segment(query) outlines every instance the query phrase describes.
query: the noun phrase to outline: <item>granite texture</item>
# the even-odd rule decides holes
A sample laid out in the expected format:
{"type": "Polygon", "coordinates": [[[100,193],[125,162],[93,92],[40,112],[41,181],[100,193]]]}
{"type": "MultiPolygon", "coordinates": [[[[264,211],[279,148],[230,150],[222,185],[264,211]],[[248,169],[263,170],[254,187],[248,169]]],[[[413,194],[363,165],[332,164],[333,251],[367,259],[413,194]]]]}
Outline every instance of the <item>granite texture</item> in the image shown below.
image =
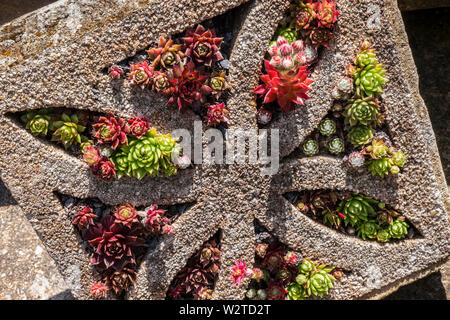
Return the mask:
{"type": "MultiPolygon", "coordinates": [[[[163,109],[166,101],[147,92],[136,92],[126,83],[116,88],[100,70],[136,53],[156,41],[160,33],[174,34],[248,1],[204,1],[181,3],[174,1],[152,1],[125,16],[108,19],[102,24],[88,27],[74,39],[45,48],[46,40],[33,40],[33,47],[40,48],[39,54],[26,61],[3,59],[0,64],[10,70],[0,73],[0,115],[0,167],[2,178],[42,240],[75,298],[86,299],[95,276],[85,252],[55,192],[82,198],[95,197],[108,204],[117,204],[126,200],[139,204],[171,204],[192,201],[197,203],[175,221],[175,236],[165,236],[146,257],[139,271],[135,287],[127,297],[131,299],[163,299],[173,277],[202,243],[221,229],[222,265],[214,293],[216,299],[243,298],[245,287],[229,286],[229,267],[240,257],[252,265],[254,257],[254,218],[287,245],[307,256],[349,271],[349,275],[337,284],[325,299],[359,299],[378,298],[437,269],[449,254],[449,224],[444,203],[448,190],[441,185],[443,175],[431,126],[426,109],[415,86],[414,68],[396,1],[358,0],[337,1],[341,13],[334,43],[322,53],[321,60],[312,75],[315,81],[310,100],[305,106],[273,123],[271,127],[280,128],[283,156],[289,155],[315,127],[331,105],[330,89],[357,51],[362,40],[370,39],[390,77],[382,98],[389,107],[387,123],[393,143],[410,157],[408,163],[400,175],[384,180],[348,170],[342,165],[342,158],[318,157],[306,159],[284,158],[278,175],[261,177],[258,165],[198,166],[170,178],[144,179],[140,182],[130,179],[105,183],[96,179],[85,164],[49,143],[35,138],[6,115],[10,112],[51,106],[114,112],[123,116],[146,115],[159,130],[169,131],[180,126],[192,131],[193,113],[163,109]],[[404,214],[421,233],[422,238],[386,244],[367,242],[337,233],[299,213],[282,195],[289,190],[333,188],[364,193],[386,202],[404,214]],[[375,12],[381,12],[380,24],[368,23],[375,12]]],[[[230,128],[257,129],[255,118],[255,96],[250,92],[257,86],[264,51],[286,6],[286,0],[253,0],[242,7],[230,60],[231,96],[227,103],[231,113],[230,128]]],[[[50,15],[61,9],[57,6],[37,13],[50,15]]],[[[32,14],[21,23],[33,25],[32,14]]]]}

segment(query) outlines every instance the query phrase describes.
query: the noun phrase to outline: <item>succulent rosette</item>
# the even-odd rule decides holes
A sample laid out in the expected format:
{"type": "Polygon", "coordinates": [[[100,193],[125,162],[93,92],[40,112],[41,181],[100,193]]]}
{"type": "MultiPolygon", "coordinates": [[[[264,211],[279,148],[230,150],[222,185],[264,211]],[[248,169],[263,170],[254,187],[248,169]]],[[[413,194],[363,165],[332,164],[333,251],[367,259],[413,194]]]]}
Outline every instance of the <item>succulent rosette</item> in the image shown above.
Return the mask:
{"type": "Polygon", "coordinates": [[[358,147],[362,146],[370,142],[373,137],[374,131],[370,126],[368,126],[360,124],[355,126],[351,127],[349,133],[348,131],[347,138],[348,140],[353,146],[358,147]]]}
{"type": "Polygon", "coordinates": [[[118,206],[114,209],[114,217],[116,218],[115,223],[121,224],[126,227],[131,228],[132,224],[140,221],[137,218],[137,211],[131,204],[127,203],[126,204],[118,206]]]}
{"type": "Polygon", "coordinates": [[[112,80],[113,79],[120,79],[124,72],[122,68],[119,66],[113,66],[108,69],[108,73],[112,80]]]}
{"type": "Polygon", "coordinates": [[[101,159],[98,149],[95,147],[87,147],[83,154],[83,161],[87,163],[89,166],[93,166],[97,164],[101,159]]]}
{"type": "Polygon", "coordinates": [[[306,294],[311,295],[322,297],[324,294],[328,294],[329,288],[333,288],[333,284],[335,279],[331,274],[326,271],[322,269],[317,269],[313,271],[309,277],[308,281],[305,286],[306,286],[306,294]]]}
{"type": "Polygon", "coordinates": [[[315,28],[317,29],[312,29],[309,33],[309,38],[312,44],[316,47],[323,46],[328,47],[330,42],[333,38],[333,32],[327,28],[315,28]]]}
{"type": "Polygon", "coordinates": [[[399,167],[403,167],[405,165],[406,161],[406,155],[401,151],[396,151],[398,152],[394,152],[391,159],[394,164],[395,165],[399,167]]]}
{"type": "Polygon", "coordinates": [[[200,65],[204,65],[210,67],[214,63],[223,59],[223,57],[220,51],[220,46],[222,42],[223,38],[216,37],[214,30],[206,30],[202,25],[198,25],[196,29],[191,29],[186,32],[186,36],[182,38],[187,49],[186,49],[185,55],[189,57],[195,62],[200,65]]]}
{"type": "Polygon", "coordinates": [[[329,152],[335,155],[337,155],[345,150],[344,141],[338,137],[333,137],[331,138],[330,138],[326,145],[329,152]]]}
{"type": "Polygon", "coordinates": [[[379,227],[376,221],[371,220],[361,223],[357,228],[357,233],[358,237],[360,237],[364,240],[369,239],[373,239],[377,237],[377,235],[379,227]]]}
{"type": "Polygon", "coordinates": [[[392,160],[386,157],[378,159],[368,159],[367,161],[368,169],[372,174],[373,175],[378,175],[382,178],[383,178],[391,174],[393,174],[398,173],[399,169],[395,166],[393,166],[392,161],[392,160]],[[393,167],[395,172],[391,172],[393,167]]]}
{"type": "Polygon", "coordinates": [[[72,222],[73,224],[77,225],[78,229],[82,230],[80,229],[88,228],[92,225],[94,225],[94,221],[97,217],[94,213],[91,207],[87,206],[85,206],[85,207],[77,211],[77,212],[72,222]]]}
{"type": "Polygon", "coordinates": [[[266,289],[267,294],[267,298],[270,300],[284,300],[286,292],[284,288],[282,283],[273,279],[268,283],[267,291],[266,289]]]}
{"type": "Polygon", "coordinates": [[[358,99],[347,105],[347,106],[343,114],[345,118],[345,123],[354,126],[359,123],[365,125],[369,125],[376,120],[379,113],[379,107],[376,101],[369,97],[364,99],[358,99]]]}
{"type": "Polygon", "coordinates": [[[165,216],[166,210],[158,209],[158,205],[152,205],[149,209],[147,213],[146,219],[144,224],[151,234],[156,235],[165,234],[169,234],[173,232],[173,227],[168,224],[172,221],[165,216]]]}
{"type": "Polygon", "coordinates": [[[96,283],[90,287],[90,296],[94,299],[100,299],[105,297],[108,289],[101,283],[96,283]]]}
{"type": "Polygon", "coordinates": [[[32,134],[36,136],[40,135],[42,136],[46,136],[51,125],[51,119],[50,115],[46,114],[46,112],[41,111],[37,113],[34,111],[32,111],[22,116],[22,121],[26,123],[26,129],[30,130],[32,134]]]}
{"type": "Polygon", "coordinates": [[[318,22],[318,26],[321,27],[333,28],[335,23],[336,23],[339,13],[336,9],[336,4],[334,1],[324,0],[321,2],[317,2],[313,4],[314,8],[316,14],[315,15],[318,22]]]}
{"type": "Polygon", "coordinates": [[[400,239],[404,238],[407,235],[408,231],[408,224],[404,221],[400,218],[396,219],[392,224],[388,226],[389,235],[393,238],[396,239],[400,239]]]}
{"type": "Polygon", "coordinates": [[[293,75],[297,70],[300,65],[305,65],[308,59],[307,59],[305,51],[305,46],[302,40],[294,40],[291,44],[288,39],[280,35],[274,43],[269,47],[268,52],[271,57],[270,64],[279,71],[284,74],[293,75]]]}
{"type": "Polygon", "coordinates": [[[163,92],[169,88],[170,86],[169,78],[167,74],[159,71],[155,71],[153,78],[152,85],[152,90],[156,91],[157,92],[163,92]]]}
{"type": "Polygon", "coordinates": [[[358,68],[353,77],[356,89],[356,94],[361,97],[370,97],[375,98],[380,96],[383,90],[382,87],[388,80],[387,78],[383,77],[386,72],[383,68],[381,64],[376,65],[369,65],[363,68],[358,68]]]}
{"type": "Polygon", "coordinates": [[[303,144],[302,149],[303,153],[307,156],[312,156],[318,153],[319,151],[319,146],[317,142],[315,140],[309,139],[303,144]]]}
{"type": "Polygon", "coordinates": [[[280,36],[284,37],[290,43],[296,42],[298,35],[295,29],[286,28],[280,31],[280,36]]]}
{"type": "Polygon", "coordinates": [[[313,5],[311,0],[306,1],[308,2],[301,2],[294,8],[297,12],[296,17],[296,27],[300,29],[301,30],[306,30],[310,28],[316,17],[316,13],[314,9],[314,5],[313,5]]]}
{"type": "Polygon", "coordinates": [[[130,267],[126,266],[119,270],[112,270],[107,273],[104,279],[106,287],[114,291],[116,295],[118,295],[127,290],[132,286],[133,286],[136,278],[136,272],[130,267]]]}
{"type": "Polygon", "coordinates": [[[98,117],[96,121],[92,126],[94,130],[93,135],[97,140],[99,144],[107,143],[111,143],[112,148],[115,149],[119,146],[127,145],[128,141],[127,134],[130,133],[130,128],[128,124],[125,119],[120,118],[116,118],[113,114],[109,114],[106,116],[102,116],[98,117]]]}
{"type": "Polygon", "coordinates": [[[192,106],[194,102],[199,101],[201,102],[205,100],[205,96],[209,95],[213,90],[205,84],[208,78],[208,76],[200,75],[199,71],[195,69],[195,65],[191,62],[182,68],[176,64],[173,69],[173,78],[169,80],[171,86],[163,92],[170,96],[169,103],[174,103],[181,109],[186,106],[192,106]]]}
{"type": "Polygon", "coordinates": [[[388,147],[386,143],[380,138],[375,138],[374,140],[373,138],[371,145],[370,145],[365,148],[365,152],[369,154],[372,159],[379,159],[384,157],[388,155],[389,148],[388,147]]]}
{"type": "Polygon", "coordinates": [[[299,267],[299,272],[304,274],[308,274],[315,269],[315,264],[309,259],[305,258],[302,262],[300,266],[299,267]]]}
{"type": "Polygon", "coordinates": [[[271,122],[272,116],[272,112],[264,108],[260,108],[257,112],[257,122],[262,125],[266,125],[271,122]]]}
{"type": "Polygon", "coordinates": [[[79,124],[79,118],[75,113],[70,116],[64,113],[61,116],[61,120],[53,122],[52,127],[58,129],[53,133],[51,141],[56,141],[62,143],[65,148],[69,148],[72,144],[81,143],[81,138],[80,134],[85,130],[85,127],[79,124]]]}
{"type": "Polygon", "coordinates": [[[318,128],[320,133],[325,136],[329,136],[334,133],[336,132],[336,124],[333,120],[326,118],[327,119],[323,119],[319,124],[318,128]]]}
{"type": "Polygon", "coordinates": [[[225,106],[223,102],[219,104],[210,105],[208,108],[207,121],[208,126],[215,126],[219,124],[220,123],[225,123],[229,121],[229,118],[227,114],[230,112],[225,108],[225,106]]]}
{"type": "Polygon", "coordinates": [[[140,117],[142,118],[136,117],[132,117],[134,118],[128,119],[128,133],[133,136],[139,139],[143,137],[150,129],[150,124],[145,117],[140,117]]]}
{"type": "Polygon", "coordinates": [[[161,66],[166,69],[169,69],[173,67],[173,65],[178,64],[178,65],[182,64],[182,60],[185,56],[182,50],[182,45],[178,44],[174,44],[173,40],[170,39],[168,40],[161,36],[157,47],[149,49],[147,53],[153,61],[151,65],[156,68],[156,67],[161,66]]]}
{"type": "Polygon", "coordinates": [[[169,134],[165,135],[159,133],[153,128],[144,136],[140,139],[133,139],[127,146],[121,147],[120,152],[116,154],[112,157],[114,163],[117,163],[121,174],[131,175],[131,174],[140,180],[146,176],[158,176],[161,172],[168,176],[176,173],[176,167],[171,160],[171,154],[175,149],[177,145],[176,141],[169,134]]]}
{"type": "Polygon", "coordinates": [[[128,78],[133,85],[137,85],[143,89],[147,86],[151,84],[153,78],[154,72],[154,68],[148,65],[147,61],[143,61],[145,62],[140,62],[135,64],[131,64],[130,67],[130,73],[128,73],[128,78]]]}
{"type": "Polygon", "coordinates": [[[365,162],[365,158],[363,154],[361,152],[355,151],[356,152],[352,152],[348,157],[348,163],[349,163],[351,167],[356,168],[361,167],[365,162]]]}
{"type": "Polygon", "coordinates": [[[287,293],[286,299],[289,300],[304,300],[307,295],[306,296],[306,291],[304,287],[304,286],[299,285],[298,283],[292,282],[286,287],[287,293]]]}
{"type": "Polygon", "coordinates": [[[94,174],[105,180],[109,180],[116,177],[115,167],[114,163],[110,161],[107,157],[102,157],[99,162],[98,162],[92,166],[94,174]]]}
{"type": "Polygon", "coordinates": [[[386,229],[380,229],[377,233],[376,238],[378,242],[384,242],[382,243],[388,242],[391,238],[390,231],[389,233],[389,228],[384,228],[386,229]]]}
{"type": "Polygon", "coordinates": [[[212,94],[217,97],[225,90],[226,90],[228,86],[226,82],[226,76],[224,71],[220,71],[222,72],[214,72],[212,73],[210,78],[209,79],[209,86],[212,90],[212,94]]]}
{"type": "Polygon", "coordinates": [[[89,228],[85,234],[85,238],[95,250],[91,259],[91,263],[101,269],[113,268],[118,271],[122,269],[127,263],[135,264],[135,258],[132,249],[134,247],[142,244],[143,240],[134,235],[130,234],[127,228],[125,228],[119,224],[115,223],[115,218],[111,216],[103,218],[101,222],[90,228],[89,228]]]}
{"type": "Polygon", "coordinates": [[[357,194],[353,194],[346,200],[342,200],[337,207],[337,211],[341,212],[345,217],[344,222],[347,227],[349,223],[352,227],[362,222],[368,221],[368,216],[373,216],[376,212],[374,208],[379,202],[369,197],[357,194]]]}
{"type": "Polygon", "coordinates": [[[269,103],[276,100],[281,109],[286,113],[294,110],[296,105],[303,105],[305,100],[309,99],[307,93],[311,88],[308,86],[314,81],[308,78],[307,66],[300,66],[296,74],[292,76],[283,75],[276,69],[272,66],[268,60],[264,60],[267,74],[261,75],[261,79],[264,83],[255,89],[254,93],[264,96],[263,103],[269,103]]]}

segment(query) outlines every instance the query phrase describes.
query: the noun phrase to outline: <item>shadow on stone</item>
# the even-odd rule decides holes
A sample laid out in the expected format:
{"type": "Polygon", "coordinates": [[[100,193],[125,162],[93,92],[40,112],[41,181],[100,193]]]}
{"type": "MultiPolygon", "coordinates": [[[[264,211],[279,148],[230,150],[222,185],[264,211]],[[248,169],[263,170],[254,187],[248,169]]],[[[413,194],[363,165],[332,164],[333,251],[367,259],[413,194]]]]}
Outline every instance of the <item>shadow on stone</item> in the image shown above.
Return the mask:
{"type": "Polygon", "coordinates": [[[0,206],[16,205],[17,203],[15,199],[12,196],[10,192],[5,185],[1,179],[0,180],[0,206]]]}
{"type": "Polygon", "coordinates": [[[446,293],[441,280],[441,272],[435,272],[424,278],[403,287],[399,288],[396,292],[383,299],[385,300],[446,300],[446,293]]]}

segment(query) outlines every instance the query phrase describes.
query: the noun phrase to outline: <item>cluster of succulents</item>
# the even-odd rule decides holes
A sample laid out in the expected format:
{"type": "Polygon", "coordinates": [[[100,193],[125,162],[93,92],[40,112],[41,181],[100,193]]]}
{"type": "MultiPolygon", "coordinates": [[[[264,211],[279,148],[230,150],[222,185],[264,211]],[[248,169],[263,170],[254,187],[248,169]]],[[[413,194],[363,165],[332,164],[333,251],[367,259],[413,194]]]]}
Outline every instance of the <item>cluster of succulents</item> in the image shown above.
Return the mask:
{"type": "Polygon", "coordinates": [[[165,215],[166,211],[158,209],[157,205],[151,206],[145,215],[145,211],[141,213],[132,205],[128,203],[116,206],[107,214],[97,215],[91,206],[80,203],[70,211],[72,222],[80,232],[81,238],[88,243],[91,256],[91,263],[95,268],[102,282],[95,283],[91,288],[91,295],[94,299],[103,298],[110,289],[117,295],[129,289],[134,283],[138,258],[137,249],[150,239],[163,234],[171,234],[173,230],[170,219],[165,215]]]}
{"type": "Polygon", "coordinates": [[[328,118],[324,118],[319,124],[317,132],[314,139],[312,138],[306,139],[302,146],[303,153],[307,156],[312,156],[316,155],[319,151],[319,147],[322,143],[330,153],[335,155],[339,154],[345,150],[345,144],[343,139],[336,134],[338,129],[336,121],[332,119],[328,118]]]}
{"type": "Polygon", "coordinates": [[[271,104],[274,100],[283,112],[287,113],[304,104],[305,100],[309,99],[308,92],[313,81],[309,78],[309,66],[315,62],[318,56],[318,49],[322,46],[328,46],[329,42],[333,37],[333,31],[338,15],[335,2],[326,0],[316,1],[309,0],[293,3],[290,9],[289,15],[282,20],[267,51],[267,57],[264,61],[265,74],[260,75],[263,83],[253,91],[263,98],[262,103],[268,106],[259,109],[257,120],[262,125],[269,123],[272,117],[271,104]]]}
{"type": "Polygon", "coordinates": [[[387,242],[393,239],[402,239],[409,235],[410,230],[409,226],[404,217],[399,215],[398,212],[387,207],[385,203],[364,195],[348,192],[341,192],[322,190],[304,191],[295,197],[294,205],[303,213],[309,215],[314,219],[321,220],[324,224],[349,235],[355,235],[365,240],[376,240],[380,242],[387,242]]]}
{"type": "Polygon", "coordinates": [[[212,299],[212,290],[220,268],[221,251],[216,239],[212,239],[207,242],[193,255],[186,265],[177,275],[171,285],[167,294],[172,299],[184,299],[207,300],[212,299]]]}
{"type": "MultiPolygon", "coordinates": [[[[163,134],[156,131],[145,117],[133,117],[128,119],[117,117],[110,113],[106,115],[92,115],[88,112],[46,109],[24,113],[21,118],[27,128],[33,135],[47,137],[63,145],[66,149],[82,155],[83,160],[92,168],[93,173],[102,179],[109,180],[113,178],[120,178],[125,175],[141,179],[146,176],[157,176],[162,174],[169,176],[177,173],[177,169],[181,167],[178,163],[178,159],[182,158],[180,154],[180,148],[174,138],[169,134],[163,134]]],[[[218,105],[211,113],[211,121],[221,114],[222,118],[227,118],[226,109],[218,105]]]]}
{"type": "Polygon", "coordinates": [[[199,108],[205,110],[208,125],[215,126],[220,123],[227,123],[228,117],[224,115],[228,112],[219,97],[228,89],[225,70],[220,69],[218,62],[224,59],[220,49],[223,38],[217,37],[215,31],[210,29],[205,29],[201,24],[194,29],[189,29],[184,36],[177,39],[173,39],[161,37],[157,46],[147,50],[148,60],[133,63],[125,67],[114,65],[109,68],[109,74],[112,79],[120,79],[125,76],[130,83],[143,89],[147,88],[153,91],[169,97],[168,103],[175,105],[180,109],[189,108],[196,110],[199,108]],[[211,107],[222,105],[222,112],[211,112],[211,107]],[[130,70],[127,74],[125,68],[130,70]]]}
{"type": "Polygon", "coordinates": [[[246,278],[250,279],[246,295],[249,300],[303,300],[309,298],[321,297],[325,294],[328,294],[328,290],[333,287],[335,278],[331,273],[334,268],[323,265],[318,266],[309,259],[303,259],[300,254],[287,249],[285,246],[272,238],[268,243],[264,242],[260,242],[256,244],[255,267],[253,268],[248,267],[242,260],[235,260],[235,266],[231,268],[231,274],[230,278],[236,286],[241,285],[242,280],[246,278]]]}
{"type": "Polygon", "coordinates": [[[360,167],[363,163],[367,164],[367,168],[372,175],[377,175],[383,178],[387,176],[399,173],[401,168],[406,164],[406,156],[402,151],[396,150],[380,137],[377,137],[372,140],[370,145],[366,146],[362,151],[355,151],[348,156],[347,161],[350,166],[355,168],[360,167]]]}
{"type": "Polygon", "coordinates": [[[69,149],[72,145],[80,144],[88,139],[81,134],[85,132],[87,123],[85,113],[81,112],[68,113],[64,112],[59,112],[51,108],[35,110],[29,111],[21,116],[21,120],[25,125],[25,126],[33,135],[38,136],[47,137],[51,134],[51,140],[62,144],[65,149],[69,149]]]}

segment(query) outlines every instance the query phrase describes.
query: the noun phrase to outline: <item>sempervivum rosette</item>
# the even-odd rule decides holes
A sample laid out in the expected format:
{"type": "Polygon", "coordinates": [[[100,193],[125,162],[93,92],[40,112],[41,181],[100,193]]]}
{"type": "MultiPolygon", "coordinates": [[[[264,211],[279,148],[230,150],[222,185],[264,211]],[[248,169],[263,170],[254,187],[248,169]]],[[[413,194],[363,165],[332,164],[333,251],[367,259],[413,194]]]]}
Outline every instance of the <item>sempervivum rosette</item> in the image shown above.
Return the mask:
{"type": "Polygon", "coordinates": [[[182,38],[186,47],[186,56],[190,57],[192,61],[198,64],[203,65],[210,67],[214,62],[222,60],[224,58],[220,52],[220,46],[222,42],[223,38],[218,38],[213,30],[206,30],[202,25],[198,25],[196,29],[191,29],[187,31],[186,36],[182,38]]]}

